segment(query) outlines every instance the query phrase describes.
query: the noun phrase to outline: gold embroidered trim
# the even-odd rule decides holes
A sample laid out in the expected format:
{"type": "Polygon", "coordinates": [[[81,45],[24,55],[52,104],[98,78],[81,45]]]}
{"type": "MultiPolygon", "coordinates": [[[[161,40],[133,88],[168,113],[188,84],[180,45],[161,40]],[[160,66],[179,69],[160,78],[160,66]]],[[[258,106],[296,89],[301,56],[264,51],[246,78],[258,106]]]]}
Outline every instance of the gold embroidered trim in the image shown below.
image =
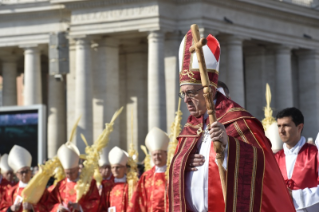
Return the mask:
{"type": "Polygon", "coordinates": [[[235,168],[234,186],[233,203],[233,212],[236,212],[237,200],[237,194],[238,190],[237,192],[238,186],[238,172],[239,164],[240,148],[239,142],[235,137],[236,147],[236,158],[235,165],[236,163],[235,168]]]}
{"type": "Polygon", "coordinates": [[[241,116],[243,117],[239,117],[225,122],[222,122],[223,125],[234,122],[240,119],[255,119],[255,117],[249,116],[241,116]]]}
{"type": "Polygon", "coordinates": [[[246,137],[241,130],[237,122],[237,120],[234,124],[235,127],[238,133],[244,142],[249,144],[249,143],[246,137]]]}
{"type": "Polygon", "coordinates": [[[253,210],[254,203],[255,187],[256,174],[257,166],[257,162],[258,158],[257,155],[257,151],[256,147],[252,146],[253,148],[253,159],[254,157],[253,164],[252,177],[251,182],[251,186],[250,203],[250,210],[248,211],[252,212],[253,210]]]}
{"type": "Polygon", "coordinates": [[[194,72],[193,74],[192,70],[188,70],[184,69],[186,70],[181,71],[180,75],[183,76],[187,76],[190,80],[188,81],[196,83],[197,80],[194,78],[194,72]]]}
{"type": "Polygon", "coordinates": [[[202,128],[203,124],[202,123],[195,125],[190,124],[192,123],[187,123],[183,126],[186,127],[191,127],[197,129],[202,128]]]}
{"type": "Polygon", "coordinates": [[[229,109],[228,111],[217,119],[219,121],[221,119],[227,114],[231,112],[235,112],[242,111],[248,112],[243,108],[234,107],[234,108],[229,109]]]}
{"type": "MultiPolygon", "coordinates": [[[[263,148],[261,146],[255,136],[252,132],[245,120],[244,118],[244,121],[247,127],[254,138],[261,149],[263,154],[264,161],[262,162],[264,162],[263,167],[263,173],[262,180],[261,195],[261,200],[260,202],[262,203],[262,200],[263,186],[265,170],[265,156],[263,148]]],[[[261,211],[261,206],[262,204],[260,204],[260,208],[259,211],[261,211]]]]}

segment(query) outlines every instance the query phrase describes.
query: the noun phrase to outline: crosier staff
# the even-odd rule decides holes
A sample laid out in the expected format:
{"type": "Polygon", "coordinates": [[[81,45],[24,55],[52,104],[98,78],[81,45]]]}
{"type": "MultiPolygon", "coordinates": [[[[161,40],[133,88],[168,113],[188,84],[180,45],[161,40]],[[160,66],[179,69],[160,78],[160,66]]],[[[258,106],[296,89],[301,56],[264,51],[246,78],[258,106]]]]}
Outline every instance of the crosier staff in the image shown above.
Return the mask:
{"type": "MultiPolygon", "coordinates": [[[[210,129],[211,124],[217,121],[215,113],[215,104],[214,106],[212,91],[210,87],[210,83],[209,78],[207,73],[205,60],[202,48],[208,41],[204,38],[200,38],[199,29],[197,24],[191,25],[191,30],[194,42],[194,45],[189,48],[189,51],[192,53],[196,52],[199,68],[201,78],[201,82],[203,87],[204,97],[206,102],[207,112],[209,116],[209,122],[210,124],[208,129],[210,129]]],[[[226,190],[225,171],[222,165],[224,157],[224,149],[222,145],[219,141],[213,141],[214,145],[214,149],[216,153],[216,157],[218,166],[224,200],[225,202],[226,194],[226,190]]]]}

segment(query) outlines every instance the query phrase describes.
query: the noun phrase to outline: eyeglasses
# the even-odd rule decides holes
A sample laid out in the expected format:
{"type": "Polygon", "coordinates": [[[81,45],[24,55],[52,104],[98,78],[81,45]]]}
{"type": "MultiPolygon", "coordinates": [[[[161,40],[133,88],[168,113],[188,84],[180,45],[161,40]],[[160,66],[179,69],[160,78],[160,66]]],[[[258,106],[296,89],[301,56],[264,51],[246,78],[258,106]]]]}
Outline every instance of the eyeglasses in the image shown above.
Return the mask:
{"type": "Polygon", "coordinates": [[[29,170],[25,170],[18,172],[15,173],[23,175],[24,174],[29,174],[27,173],[31,172],[30,168],[29,170]]]}
{"type": "Polygon", "coordinates": [[[203,87],[197,90],[189,90],[185,92],[179,92],[178,95],[180,98],[184,99],[185,97],[186,96],[190,98],[194,98],[198,91],[199,91],[205,87],[203,87]]]}

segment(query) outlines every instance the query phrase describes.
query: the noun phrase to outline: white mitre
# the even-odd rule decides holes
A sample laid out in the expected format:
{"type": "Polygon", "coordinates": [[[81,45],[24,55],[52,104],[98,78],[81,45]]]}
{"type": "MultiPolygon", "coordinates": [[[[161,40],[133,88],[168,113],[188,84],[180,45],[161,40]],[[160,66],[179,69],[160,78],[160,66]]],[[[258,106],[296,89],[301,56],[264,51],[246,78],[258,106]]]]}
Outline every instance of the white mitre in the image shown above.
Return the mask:
{"type": "Polygon", "coordinates": [[[101,152],[100,155],[100,157],[98,163],[100,167],[104,166],[105,165],[110,165],[110,163],[108,159],[109,152],[110,152],[108,147],[104,147],[101,152]]]}
{"type": "Polygon", "coordinates": [[[3,154],[0,160],[0,165],[1,173],[5,173],[6,172],[14,170],[9,166],[8,161],[8,154],[4,154],[4,156],[3,154]]]}
{"type": "Polygon", "coordinates": [[[109,161],[111,165],[119,164],[125,166],[126,166],[127,160],[128,162],[128,157],[126,152],[119,148],[120,147],[115,146],[109,153],[109,161]]]}
{"type": "Polygon", "coordinates": [[[168,135],[163,131],[160,129],[156,127],[155,127],[151,129],[147,135],[145,140],[145,144],[150,152],[154,151],[161,150],[167,151],[168,145],[170,140],[168,135]]]}
{"type": "Polygon", "coordinates": [[[64,169],[69,169],[73,168],[78,167],[79,163],[80,153],[77,147],[71,142],[67,142],[67,143],[62,145],[58,150],[57,155],[64,169]]]}
{"type": "Polygon", "coordinates": [[[32,157],[29,151],[22,147],[17,145],[14,145],[12,149],[10,151],[8,157],[8,162],[9,166],[13,169],[14,172],[16,172],[20,169],[24,167],[31,167],[32,157]]]}
{"type": "Polygon", "coordinates": [[[272,145],[272,149],[274,153],[275,153],[282,149],[283,147],[283,143],[281,139],[280,138],[278,128],[277,122],[273,122],[268,128],[265,133],[268,139],[271,141],[272,145]]]}

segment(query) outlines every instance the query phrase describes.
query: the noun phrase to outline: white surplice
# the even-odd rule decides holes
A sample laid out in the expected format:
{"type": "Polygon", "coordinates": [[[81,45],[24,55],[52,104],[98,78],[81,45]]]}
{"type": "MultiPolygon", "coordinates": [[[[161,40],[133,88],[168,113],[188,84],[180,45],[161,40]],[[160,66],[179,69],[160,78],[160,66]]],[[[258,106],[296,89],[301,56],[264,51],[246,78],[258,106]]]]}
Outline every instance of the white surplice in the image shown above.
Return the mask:
{"type": "MultiPolygon", "coordinates": [[[[319,186],[315,187],[302,189],[292,191],[293,202],[296,210],[298,212],[318,212],[319,210],[319,186]]],[[[293,148],[289,149],[287,148],[286,144],[283,144],[283,150],[284,148],[286,166],[287,176],[288,179],[291,179],[298,154],[301,149],[306,142],[306,139],[302,136],[300,140],[298,142],[293,148]]]]}

